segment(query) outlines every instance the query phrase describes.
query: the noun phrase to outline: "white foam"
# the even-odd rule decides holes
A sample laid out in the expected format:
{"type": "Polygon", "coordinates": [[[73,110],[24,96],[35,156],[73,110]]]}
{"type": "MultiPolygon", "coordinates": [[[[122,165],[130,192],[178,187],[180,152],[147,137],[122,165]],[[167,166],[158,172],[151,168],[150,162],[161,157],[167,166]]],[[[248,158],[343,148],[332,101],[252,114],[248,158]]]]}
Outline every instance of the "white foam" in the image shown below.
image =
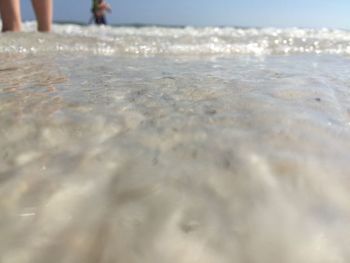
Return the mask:
{"type": "MultiPolygon", "coordinates": [[[[179,28],[145,27],[141,28],[127,27],[93,26],[65,25],[55,24],[52,29],[55,34],[48,36],[36,34],[24,37],[20,34],[3,37],[0,41],[0,52],[36,53],[41,52],[75,52],[96,54],[109,56],[120,55],[153,56],[161,55],[182,56],[222,56],[253,55],[257,56],[275,54],[327,54],[350,55],[350,32],[345,30],[329,29],[311,29],[289,28],[285,29],[271,28],[221,28],[215,27],[195,28],[191,27],[179,28]]],[[[35,22],[26,22],[23,26],[25,32],[34,32],[36,27],[35,22]]]]}

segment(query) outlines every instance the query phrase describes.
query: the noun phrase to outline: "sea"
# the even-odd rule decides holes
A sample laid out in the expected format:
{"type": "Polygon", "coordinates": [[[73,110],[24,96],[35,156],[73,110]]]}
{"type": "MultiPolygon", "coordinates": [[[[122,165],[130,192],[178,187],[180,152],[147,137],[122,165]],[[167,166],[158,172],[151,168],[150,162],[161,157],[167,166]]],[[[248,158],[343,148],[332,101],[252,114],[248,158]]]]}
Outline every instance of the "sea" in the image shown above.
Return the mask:
{"type": "Polygon", "coordinates": [[[350,31],[338,29],[210,27],[110,26],[87,26],[72,24],[55,24],[51,34],[35,33],[35,22],[25,22],[21,33],[2,33],[0,40],[0,263],[7,263],[335,263],[350,263],[350,31]]]}

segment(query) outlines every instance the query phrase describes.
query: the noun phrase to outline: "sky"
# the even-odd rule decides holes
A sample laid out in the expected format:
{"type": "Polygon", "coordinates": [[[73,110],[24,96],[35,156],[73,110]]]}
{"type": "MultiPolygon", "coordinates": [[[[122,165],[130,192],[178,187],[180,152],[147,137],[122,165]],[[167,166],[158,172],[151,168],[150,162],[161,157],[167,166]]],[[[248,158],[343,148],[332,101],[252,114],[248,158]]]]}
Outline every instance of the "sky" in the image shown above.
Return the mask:
{"type": "MultiPolygon", "coordinates": [[[[114,11],[106,17],[110,24],[120,24],[137,23],[171,25],[214,26],[230,26],[263,27],[269,26],[278,27],[310,27],[323,28],[321,27],[350,29],[350,0],[233,0],[116,0],[108,0],[114,11]]],[[[87,23],[90,17],[91,0],[54,0],[54,21],[73,21],[87,23]]],[[[24,20],[33,20],[34,16],[30,2],[26,0],[22,2],[22,15],[24,20]]]]}

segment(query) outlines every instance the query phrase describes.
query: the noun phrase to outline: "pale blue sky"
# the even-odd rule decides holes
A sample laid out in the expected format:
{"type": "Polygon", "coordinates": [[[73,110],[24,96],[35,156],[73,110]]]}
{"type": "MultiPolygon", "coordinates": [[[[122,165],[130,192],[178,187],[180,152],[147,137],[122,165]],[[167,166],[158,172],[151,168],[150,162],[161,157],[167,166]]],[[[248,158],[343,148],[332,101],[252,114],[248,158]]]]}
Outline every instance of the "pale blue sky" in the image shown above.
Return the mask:
{"type": "MultiPolygon", "coordinates": [[[[342,28],[350,29],[350,0],[123,0],[108,0],[113,8],[113,13],[107,16],[109,23],[119,24],[122,23],[141,23],[202,26],[211,25],[256,26],[265,26],[288,27],[294,26],[303,27],[319,27],[342,28]]],[[[54,17],[56,21],[65,20],[71,20],[81,22],[87,22],[90,17],[90,13],[91,0],[54,0],[55,4],[55,12],[54,17]]],[[[32,20],[34,16],[30,5],[30,1],[24,0],[22,10],[24,20],[32,20]]]]}

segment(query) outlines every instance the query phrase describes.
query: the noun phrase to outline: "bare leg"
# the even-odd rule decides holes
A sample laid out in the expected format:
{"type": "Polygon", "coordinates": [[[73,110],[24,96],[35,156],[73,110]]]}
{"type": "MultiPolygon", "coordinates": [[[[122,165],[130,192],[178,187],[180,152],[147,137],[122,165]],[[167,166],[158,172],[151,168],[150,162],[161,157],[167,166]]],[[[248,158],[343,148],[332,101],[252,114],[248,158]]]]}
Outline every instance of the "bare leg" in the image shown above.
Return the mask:
{"type": "MultiPolygon", "coordinates": [[[[47,32],[51,31],[52,15],[52,0],[32,0],[33,7],[37,18],[38,26],[38,30],[43,32],[47,32]]],[[[4,1],[2,0],[0,0],[0,1],[4,1]]]]}
{"type": "Polygon", "coordinates": [[[3,25],[2,30],[3,32],[8,31],[20,31],[21,29],[21,18],[20,5],[20,1],[18,0],[0,0],[0,11],[3,25]]]}

